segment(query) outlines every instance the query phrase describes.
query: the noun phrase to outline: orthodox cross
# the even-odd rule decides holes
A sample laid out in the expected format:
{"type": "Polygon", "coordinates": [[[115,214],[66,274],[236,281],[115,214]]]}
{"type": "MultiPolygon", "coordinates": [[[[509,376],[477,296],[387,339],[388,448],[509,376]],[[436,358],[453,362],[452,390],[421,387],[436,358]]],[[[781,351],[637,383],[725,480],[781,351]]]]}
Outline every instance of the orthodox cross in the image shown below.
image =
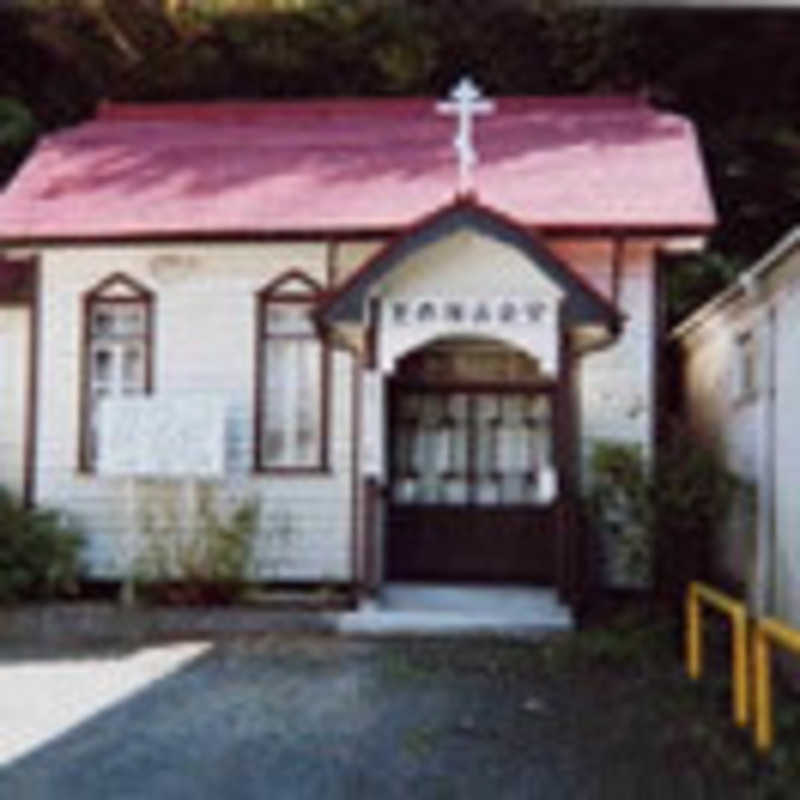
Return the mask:
{"type": "Polygon", "coordinates": [[[494,112],[495,103],[484,98],[482,92],[469,76],[464,76],[451,90],[448,101],[437,103],[436,108],[439,113],[456,116],[458,125],[456,135],[453,142],[459,162],[459,193],[463,195],[472,192],[474,179],[474,168],[478,162],[478,155],[474,144],[473,131],[473,116],[484,115],[494,112]]]}

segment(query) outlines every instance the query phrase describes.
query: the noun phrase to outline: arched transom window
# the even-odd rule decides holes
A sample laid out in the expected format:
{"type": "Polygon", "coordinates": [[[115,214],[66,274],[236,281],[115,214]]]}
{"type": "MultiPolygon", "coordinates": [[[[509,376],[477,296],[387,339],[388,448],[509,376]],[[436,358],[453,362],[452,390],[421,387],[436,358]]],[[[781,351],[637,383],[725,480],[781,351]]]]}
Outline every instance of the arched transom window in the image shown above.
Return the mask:
{"type": "Polygon", "coordinates": [[[96,465],[99,443],[99,409],[104,398],[148,394],[152,388],[152,353],[153,295],[151,291],[123,274],[112,274],[84,296],[84,368],[80,452],[80,467],[89,471],[96,465]]]}
{"type": "Polygon", "coordinates": [[[498,342],[464,338],[439,340],[400,359],[392,386],[391,409],[391,468],[392,500],[396,505],[437,506],[513,506],[542,504],[554,500],[547,484],[554,469],[554,380],[541,373],[536,359],[498,342]]]}
{"type": "Polygon", "coordinates": [[[326,344],[319,334],[312,315],[322,288],[302,272],[292,271],[265,287],[258,295],[258,348],[255,447],[256,469],[275,471],[297,471],[320,470],[326,467],[326,450],[328,355],[326,344]]]}

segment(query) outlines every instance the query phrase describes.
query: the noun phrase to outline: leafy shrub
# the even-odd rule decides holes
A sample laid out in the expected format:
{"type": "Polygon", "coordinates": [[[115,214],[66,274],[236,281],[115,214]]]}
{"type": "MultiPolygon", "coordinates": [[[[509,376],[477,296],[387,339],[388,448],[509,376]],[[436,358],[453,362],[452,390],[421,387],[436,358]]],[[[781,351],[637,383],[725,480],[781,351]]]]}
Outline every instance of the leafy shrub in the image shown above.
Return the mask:
{"type": "Polygon", "coordinates": [[[0,97],[0,186],[2,186],[4,179],[21,160],[32,143],[37,132],[37,124],[30,110],[20,102],[10,97],[0,97]]]}
{"type": "Polygon", "coordinates": [[[619,549],[623,570],[636,579],[653,584],[661,599],[673,602],[682,597],[687,581],[711,577],[714,539],[725,525],[738,482],[724,467],[717,453],[702,444],[681,426],[673,425],[654,462],[647,464],[638,446],[615,442],[600,442],[596,444],[591,461],[592,487],[588,497],[590,517],[603,532],[613,531],[613,545],[619,549]]]}
{"type": "Polygon", "coordinates": [[[176,492],[161,493],[161,525],[156,519],[152,509],[146,513],[143,522],[145,546],[138,559],[136,581],[145,595],[160,602],[197,604],[228,603],[239,597],[247,581],[252,563],[253,545],[258,525],[259,507],[256,501],[242,501],[229,514],[222,514],[216,509],[213,487],[205,486],[199,489],[196,515],[184,526],[180,525],[176,492]]]}
{"type": "Polygon", "coordinates": [[[604,552],[604,577],[606,581],[613,575],[636,585],[646,585],[651,581],[653,518],[653,490],[640,447],[625,443],[603,441],[595,443],[590,462],[592,485],[588,496],[589,518],[595,522],[596,533],[602,536],[602,548],[604,552]]]}
{"type": "Polygon", "coordinates": [[[7,491],[0,488],[0,602],[7,603],[27,599],[39,599],[76,592],[80,568],[79,556],[83,541],[82,534],[61,524],[56,513],[48,510],[28,509],[7,491]]]}
{"type": "Polygon", "coordinates": [[[682,596],[687,582],[693,579],[707,579],[712,576],[714,540],[727,526],[735,494],[741,487],[739,480],[726,469],[718,453],[700,442],[683,426],[673,425],[658,455],[653,478],[653,497],[655,586],[662,599],[677,602],[682,596]]]}

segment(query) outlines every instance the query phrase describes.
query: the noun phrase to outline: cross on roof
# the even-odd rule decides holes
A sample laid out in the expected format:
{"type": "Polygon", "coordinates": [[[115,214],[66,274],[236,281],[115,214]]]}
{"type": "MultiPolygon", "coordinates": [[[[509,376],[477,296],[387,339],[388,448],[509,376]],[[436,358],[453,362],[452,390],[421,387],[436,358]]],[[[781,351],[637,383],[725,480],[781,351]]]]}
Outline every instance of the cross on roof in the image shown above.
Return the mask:
{"type": "Polygon", "coordinates": [[[452,89],[449,96],[451,100],[437,103],[436,108],[439,113],[457,116],[458,122],[457,132],[453,142],[459,162],[459,194],[469,194],[473,187],[474,177],[474,168],[479,161],[473,138],[473,116],[484,115],[494,112],[495,103],[484,98],[480,89],[469,76],[464,76],[452,89]]]}

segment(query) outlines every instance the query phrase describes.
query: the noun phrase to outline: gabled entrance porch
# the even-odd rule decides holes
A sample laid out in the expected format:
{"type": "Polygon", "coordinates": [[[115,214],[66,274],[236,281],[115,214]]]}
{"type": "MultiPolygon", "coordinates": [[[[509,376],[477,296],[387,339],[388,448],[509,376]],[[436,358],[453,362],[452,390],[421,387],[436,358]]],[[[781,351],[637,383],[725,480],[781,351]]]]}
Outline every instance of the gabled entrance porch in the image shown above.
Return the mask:
{"type": "Polygon", "coordinates": [[[319,319],[362,357],[360,465],[362,477],[363,521],[357,550],[360,588],[377,598],[386,582],[427,581],[516,583],[553,587],[563,599],[576,600],[582,578],[583,544],[575,520],[578,462],[576,443],[580,434],[574,387],[581,352],[612,343],[620,326],[615,308],[553,254],[532,233],[467,197],[415,224],[374,257],[320,307],[319,319]]]}

